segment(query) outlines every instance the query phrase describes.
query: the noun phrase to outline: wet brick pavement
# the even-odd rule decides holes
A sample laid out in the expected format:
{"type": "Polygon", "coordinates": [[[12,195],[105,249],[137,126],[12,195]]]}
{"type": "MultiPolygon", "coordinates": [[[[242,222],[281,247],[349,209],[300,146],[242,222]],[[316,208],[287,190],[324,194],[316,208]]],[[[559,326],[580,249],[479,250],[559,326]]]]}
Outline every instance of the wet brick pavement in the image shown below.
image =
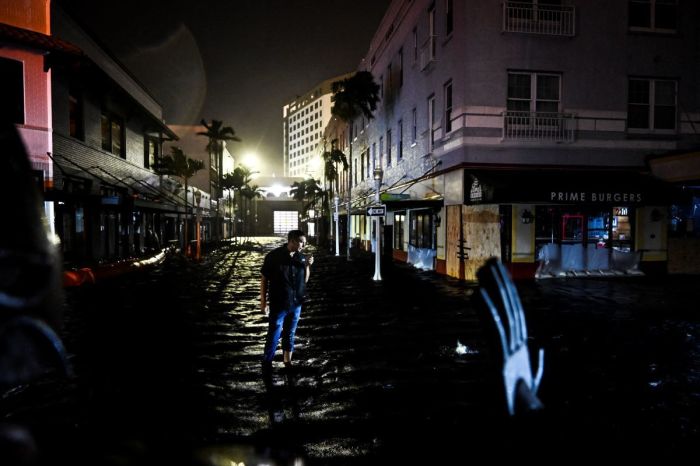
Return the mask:
{"type": "Polygon", "coordinates": [[[500,457],[524,453],[533,458],[556,457],[564,462],[588,455],[677,455],[693,451],[698,440],[700,381],[696,277],[548,280],[518,283],[529,325],[531,349],[545,347],[545,371],[540,394],[546,408],[540,415],[513,420],[507,418],[490,340],[471,296],[476,287],[401,264],[385,264],[382,283],[372,282],[373,260],[369,256],[351,261],[318,252],[297,336],[294,372],[284,371],[279,353],[271,384],[264,384],[259,366],[266,325],[258,306],[259,271],[264,251],[217,250],[197,265],[173,260],[149,274],[129,277],[68,293],[65,339],[77,376],[67,383],[55,380],[13,395],[12,419],[33,423],[39,441],[52,458],[87,464],[205,464],[192,458],[199,456],[246,460],[245,464],[292,464],[301,457],[305,464],[434,463],[445,457],[467,458],[480,452],[500,457]],[[456,354],[458,341],[467,346],[466,354],[456,354]]]}

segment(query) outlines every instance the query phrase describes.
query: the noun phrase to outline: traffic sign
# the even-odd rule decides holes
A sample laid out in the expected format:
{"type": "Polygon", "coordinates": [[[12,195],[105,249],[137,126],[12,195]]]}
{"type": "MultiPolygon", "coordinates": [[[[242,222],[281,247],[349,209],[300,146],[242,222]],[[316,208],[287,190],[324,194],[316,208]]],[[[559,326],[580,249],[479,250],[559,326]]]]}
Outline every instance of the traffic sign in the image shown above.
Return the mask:
{"type": "Polygon", "coordinates": [[[375,205],[367,207],[366,212],[368,216],[385,216],[386,212],[386,205],[375,205]]]}

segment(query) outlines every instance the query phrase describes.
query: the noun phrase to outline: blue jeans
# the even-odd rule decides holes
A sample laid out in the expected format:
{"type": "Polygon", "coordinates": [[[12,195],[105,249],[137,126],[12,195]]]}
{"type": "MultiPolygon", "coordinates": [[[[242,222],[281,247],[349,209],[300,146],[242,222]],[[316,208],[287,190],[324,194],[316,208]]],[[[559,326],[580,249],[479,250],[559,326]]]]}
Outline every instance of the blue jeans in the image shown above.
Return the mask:
{"type": "Polygon", "coordinates": [[[275,312],[270,311],[268,328],[263,359],[266,362],[272,362],[280,337],[282,337],[282,349],[285,351],[293,352],[294,348],[294,340],[301,310],[301,305],[288,309],[275,312]]]}

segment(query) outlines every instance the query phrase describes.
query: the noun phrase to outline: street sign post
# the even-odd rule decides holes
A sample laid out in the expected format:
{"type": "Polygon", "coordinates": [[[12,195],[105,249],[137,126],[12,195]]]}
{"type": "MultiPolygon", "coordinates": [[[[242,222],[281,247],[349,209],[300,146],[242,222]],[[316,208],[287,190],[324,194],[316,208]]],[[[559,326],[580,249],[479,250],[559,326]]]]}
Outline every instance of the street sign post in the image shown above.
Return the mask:
{"type": "Polygon", "coordinates": [[[379,217],[387,215],[386,214],[386,205],[374,205],[367,207],[366,212],[367,216],[375,217],[375,216],[379,217]]]}

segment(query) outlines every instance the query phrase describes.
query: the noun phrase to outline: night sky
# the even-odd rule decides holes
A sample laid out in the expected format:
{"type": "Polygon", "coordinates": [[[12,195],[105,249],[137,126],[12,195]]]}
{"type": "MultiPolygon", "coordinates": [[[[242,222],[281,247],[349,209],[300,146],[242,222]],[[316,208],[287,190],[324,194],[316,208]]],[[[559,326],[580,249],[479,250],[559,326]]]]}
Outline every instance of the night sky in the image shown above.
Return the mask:
{"type": "Polygon", "coordinates": [[[260,171],[282,175],[282,107],[292,99],[310,90],[321,81],[356,69],[391,0],[326,0],[314,2],[301,0],[200,0],[187,2],[180,0],[121,0],[117,3],[88,0],[60,0],[61,4],[102,42],[145,86],[163,106],[166,124],[196,124],[202,118],[223,120],[225,125],[232,126],[243,142],[230,145],[232,153],[239,159],[248,152],[255,152],[266,162],[260,171]]]}

